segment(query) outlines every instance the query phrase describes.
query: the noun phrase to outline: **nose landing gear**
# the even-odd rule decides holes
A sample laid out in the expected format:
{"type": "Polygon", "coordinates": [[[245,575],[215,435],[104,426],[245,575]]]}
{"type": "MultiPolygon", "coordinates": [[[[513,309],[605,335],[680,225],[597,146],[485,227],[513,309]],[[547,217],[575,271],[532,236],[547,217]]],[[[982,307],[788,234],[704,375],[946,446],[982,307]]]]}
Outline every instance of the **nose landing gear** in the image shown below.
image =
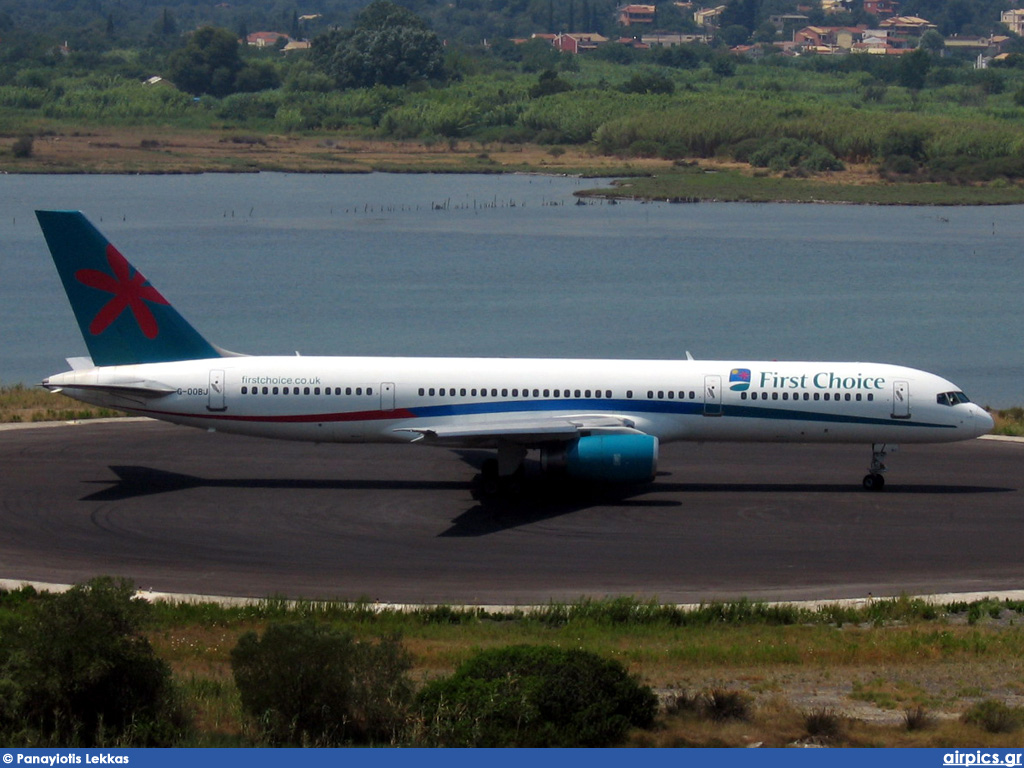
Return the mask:
{"type": "Polygon", "coordinates": [[[864,489],[871,491],[880,491],[884,488],[885,480],[883,474],[888,470],[884,462],[887,455],[887,447],[894,451],[898,447],[884,444],[873,444],[872,449],[872,458],[868,474],[863,478],[862,483],[864,489]]]}

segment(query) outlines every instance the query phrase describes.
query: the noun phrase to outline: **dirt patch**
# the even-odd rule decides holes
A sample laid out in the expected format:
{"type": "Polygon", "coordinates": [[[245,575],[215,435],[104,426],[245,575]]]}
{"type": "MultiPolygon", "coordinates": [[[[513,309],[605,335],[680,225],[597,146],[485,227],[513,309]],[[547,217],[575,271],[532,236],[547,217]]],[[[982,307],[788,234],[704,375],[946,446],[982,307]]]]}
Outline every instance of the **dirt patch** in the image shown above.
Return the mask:
{"type": "Polygon", "coordinates": [[[176,173],[268,171],[358,173],[382,170],[413,172],[506,172],[523,171],[601,175],[648,173],[672,166],[670,161],[654,159],[622,159],[594,154],[585,148],[472,142],[378,141],[339,135],[294,136],[223,131],[196,131],[165,130],[146,128],[104,128],[36,137],[31,158],[14,159],[10,153],[13,136],[3,140],[0,168],[9,172],[48,173],[176,173]]]}

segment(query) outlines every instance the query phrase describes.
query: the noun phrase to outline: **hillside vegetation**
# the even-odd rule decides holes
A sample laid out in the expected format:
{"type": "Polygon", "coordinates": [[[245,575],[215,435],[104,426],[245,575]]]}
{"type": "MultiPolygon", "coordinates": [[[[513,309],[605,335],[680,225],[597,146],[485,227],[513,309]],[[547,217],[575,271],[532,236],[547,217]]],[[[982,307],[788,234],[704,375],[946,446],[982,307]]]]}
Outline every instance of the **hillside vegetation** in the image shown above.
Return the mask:
{"type": "MultiPolygon", "coordinates": [[[[706,44],[643,51],[612,44],[583,55],[560,54],[542,39],[516,46],[501,39],[488,47],[441,43],[421,16],[382,0],[356,13],[349,27],[314,35],[312,49],[283,55],[274,47],[239,46],[231,32],[210,26],[188,36],[172,24],[135,43],[111,31],[103,44],[57,52],[40,44],[4,50],[0,58],[0,115],[6,140],[0,147],[0,168],[7,171],[67,171],[52,146],[61,139],[96,133],[95,145],[113,157],[129,148],[102,139],[105,130],[132,128],[140,137],[132,149],[150,151],[133,169],[161,171],[169,132],[218,133],[239,158],[277,138],[319,138],[319,154],[335,161],[334,170],[348,170],[334,148],[342,140],[406,142],[433,148],[477,146],[477,157],[454,157],[450,170],[508,170],[504,161],[480,162],[509,147],[540,146],[555,160],[568,151],[616,160],[623,171],[632,162],[724,164],[744,170],[746,178],[812,178],[878,186],[902,182],[960,188],[952,202],[968,200],[976,187],[1000,190],[978,202],[1013,202],[1022,199],[1017,184],[1024,176],[1024,69],[1017,54],[987,69],[975,69],[970,62],[922,49],[897,57],[863,55],[784,57],[775,53],[755,62],[706,44]],[[143,81],[155,75],[165,79],[152,85],[143,81]]],[[[105,168],[97,161],[78,170],[130,170],[122,166],[105,168]]],[[[275,167],[304,169],[285,160],[275,167]]],[[[570,170],[587,171],[579,159],[570,170]]]]}

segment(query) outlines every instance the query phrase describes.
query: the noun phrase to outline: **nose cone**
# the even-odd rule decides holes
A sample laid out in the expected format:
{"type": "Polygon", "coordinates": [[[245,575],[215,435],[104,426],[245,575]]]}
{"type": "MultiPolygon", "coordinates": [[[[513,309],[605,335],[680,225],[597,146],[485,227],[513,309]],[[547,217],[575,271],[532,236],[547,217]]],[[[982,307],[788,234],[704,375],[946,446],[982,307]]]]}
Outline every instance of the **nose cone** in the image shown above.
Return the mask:
{"type": "Polygon", "coordinates": [[[994,421],[989,413],[980,407],[974,406],[973,420],[974,430],[977,436],[988,434],[994,428],[994,421]]]}

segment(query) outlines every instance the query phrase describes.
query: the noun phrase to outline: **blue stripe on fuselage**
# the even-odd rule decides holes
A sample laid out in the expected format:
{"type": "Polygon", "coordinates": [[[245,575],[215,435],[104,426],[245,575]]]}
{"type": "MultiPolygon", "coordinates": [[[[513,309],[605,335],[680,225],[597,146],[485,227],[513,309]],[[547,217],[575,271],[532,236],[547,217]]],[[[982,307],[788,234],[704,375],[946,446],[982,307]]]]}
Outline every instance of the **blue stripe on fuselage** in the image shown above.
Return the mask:
{"type": "MultiPolygon", "coordinates": [[[[703,415],[704,403],[700,401],[639,400],[619,399],[567,399],[555,399],[467,403],[412,407],[407,409],[417,417],[448,417],[472,415],[565,411],[609,413],[643,413],[673,415],[703,415]]],[[[894,425],[928,428],[955,428],[954,425],[862,416],[839,413],[828,413],[772,407],[722,404],[722,415],[726,417],[872,425],[894,425]]]]}

